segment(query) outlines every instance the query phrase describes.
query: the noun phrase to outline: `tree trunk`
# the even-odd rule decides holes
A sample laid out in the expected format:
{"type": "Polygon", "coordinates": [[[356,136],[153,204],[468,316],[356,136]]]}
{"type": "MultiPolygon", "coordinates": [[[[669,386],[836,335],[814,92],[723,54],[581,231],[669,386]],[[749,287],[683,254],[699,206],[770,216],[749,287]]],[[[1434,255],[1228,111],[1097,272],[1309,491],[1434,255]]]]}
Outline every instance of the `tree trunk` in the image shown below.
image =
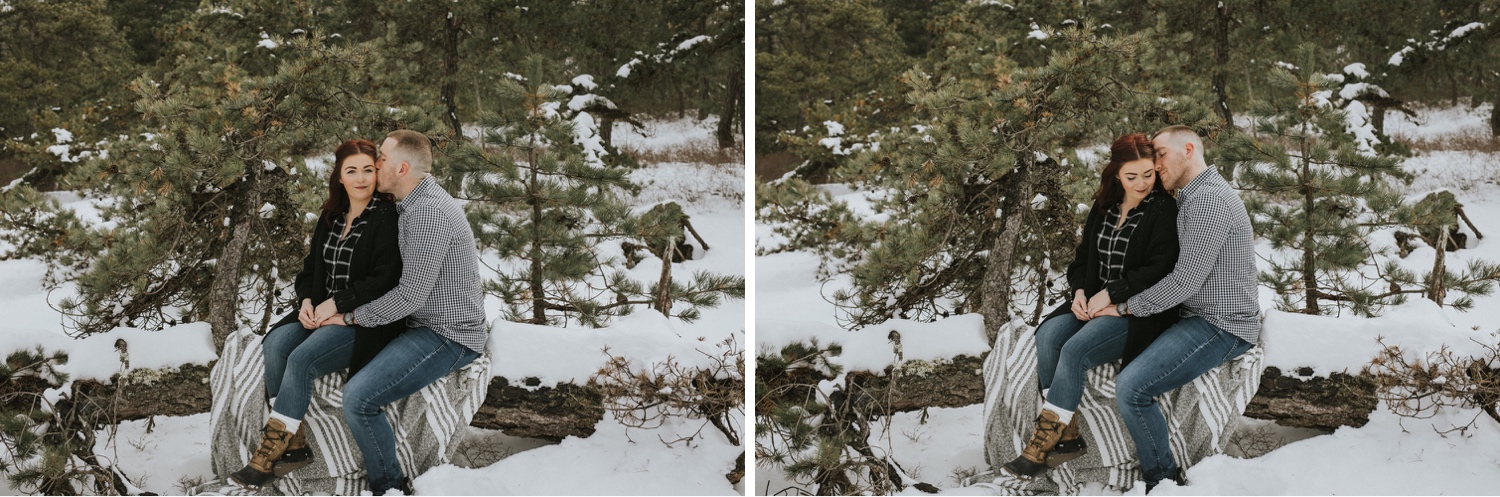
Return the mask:
{"type": "Polygon", "coordinates": [[[722,150],[732,148],[734,144],[733,128],[739,113],[739,103],[743,96],[743,79],[742,71],[734,70],[729,73],[719,120],[716,132],[718,148],[722,150]]]}
{"type": "Polygon", "coordinates": [[[1443,224],[1440,228],[1437,242],[1434,266],[1431,276],[1429,296],[1439,307],[1443,307],[1446,294],[1444,283],[1446,268],[1445,256],[1449,242],[1449,227],[1443,224]]]}
{"type": "MultiPolygon", "coordinates": [[[[1001,327],[1011,319],[1010,307],[1012,296],[1011,278],[1013,273],[1013,262],[1015,250],[1023,228],[1023,215],[1021,209],[1031,197],[1029,171],[1031,167],[1030,158],[1018,160],[1020,166],[1011,175],[1002,211],[1001,231],[988,255],[982,286],[982,300],[979,310],[985,321],[986,334],[992,344],[1001,327]]],[[[1024,155],[1030,152],[1020,152],[1024,155]]]]}
{"type": "Polygon", "coordinates": [[[463,136],[457,113],[457,90],[458,68],[458,43],[460,31],[459,22],[456,15],[450,11],[447,15],[444,34],[442,41],[443,54],[442,63],[443,78],[440,91],[440,97],[445,109],[443,120],[457,136],[463,136]]]}
{"type": "Polygon", "coordinates": [[[1492,107],[1488,122],[1490,127],[1492,138],[1500,138],[1500,98],[1497,98],[1496,101],[1492,107]]]}
{"type": "Polygon", "coordinates": [[[675,239],[669,237],[665,243],[662,253],[662,268],[658,285],[658,293],[656,299],[656,303],[654,307],[665,316],[670,317],[671,303],[670,293],[671,273],[671,265],[676,253],[675,239]]]}
{"type": "Polygon", "coordinates": [[[214,269],[214,278],[208,298],[208,315],[206,320],[210,325],[216,350],[222,348],[228,335],[238,328],[238,318],[240,299],[241,266],[249,245],[252,231],[258,219],[255,214],[261,201],[263,187],[258,174],[259,165],[246,164],[249,174],[246,180],[246,194],[241,202],[235,205],[236,219],[230,238],[221,250],[214,269]]]}
{"type": "Polygon", "coordinates": [[[543,279],[543,253],[540,226],[544,221],[537,167],[534,155],[529,163],[529,200],[532,210],[530,265],[529,281],[533,306],[533,315],[531,320],[533,324],[542,325],[547,324],[546,313],[547,298],[544,292],[543,279]]]}
{"type": "Polygon", "coordinates": [[[1306,139],[1301,142],[1302,171],[1299,179],[1302,183],[1304,217],[1303,254],[1301,271],[1306,299],[1304,313],[1317,316],[1320,312],[1316,274],[1316,254],[1314,254],[1312,244],[1316,242],[1313,223],[1313,210],[1315,206],[1315,200],[1312,188],[1305,183],[1310,182],[1311,174],[1306,139]]]}
{"type": "Polygon", "coordinates": [[[1214,54],[1215,58],[1214,71],[1212,77],[1212,89],[1217,99],[1216,106],[1218,112],[1225,121],[1227,127],[1232,127],[1234,123],[1232,113],[1228,103],[1227,89],[1229,61],[1229,41],[1230,19],[1228,0],[1219,2],[1215,13],[1214,54]]]}

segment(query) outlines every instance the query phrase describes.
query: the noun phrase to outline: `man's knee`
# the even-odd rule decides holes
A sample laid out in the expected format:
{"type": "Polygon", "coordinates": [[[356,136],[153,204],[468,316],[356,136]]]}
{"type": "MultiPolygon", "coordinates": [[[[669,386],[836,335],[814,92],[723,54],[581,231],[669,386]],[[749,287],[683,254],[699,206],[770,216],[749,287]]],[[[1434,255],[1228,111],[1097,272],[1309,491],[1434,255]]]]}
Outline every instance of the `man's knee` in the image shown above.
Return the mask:
{"type": "Polygon", "coordinates": [[[1150,385],[1145,382],[1140,374],[1127,368],[1117,377],[1116,388],[1116,402],[1121,411],[1125,413],[1126,407],[1136,407],[1149,405],[1154,400],[1154,396],[1150,390],[1150,385]]]}

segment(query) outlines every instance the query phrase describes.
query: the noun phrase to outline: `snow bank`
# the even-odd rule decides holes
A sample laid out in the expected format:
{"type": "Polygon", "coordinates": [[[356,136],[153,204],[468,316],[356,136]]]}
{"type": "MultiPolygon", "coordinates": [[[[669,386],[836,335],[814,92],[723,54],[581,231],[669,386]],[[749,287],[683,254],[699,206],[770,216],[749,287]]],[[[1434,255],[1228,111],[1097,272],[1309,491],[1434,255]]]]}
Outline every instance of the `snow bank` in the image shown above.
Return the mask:
{"type": "Polygon", "coordinates": [[[77,339],[46,331],[11,329],[0,333],[0,352],[9,353],[41,346],[48,352],[66,350],[69,357],[67,364],[57,369],[69,374],[71,379],[89,379],[107,381],[113,375],[129,369],[157,369],[180,366],[186,364],[207,364],[218,359],[208,323],[196,322],[181,325],[154,332],[135,328],[117,328],[111,331],[77,339]],[[126,355],[117,350],[117,341],[124,341],[126,355]]]}
{"type": "Polygon", "coordinates": [[[855,331],[846,331],[836,326],[818,322],[763,318],[757,319],[756,344],[763,351],[767,349],[774,351],[792,343],[816,339],[823,346],[833,343],[841,344],[843,350],[842,355],[830,361],[851,370],[880,371],[897,363],[894,347],[890,338],[892,331],[900,334],[904,361],[917,360],[933,361],[964,355],[977,357],[990,349],[990,343],[984,331],[982,315],[964,314],[929,323],[900,319],[892,320],[855,331]]]}
{"type": "Polygon", "coordinates": [[[691,334],[680,335],[675,324],[657,312],[643,310],[616,320],[613,325],[599,329],[577,328],[566,329],[496,320],[492,327],[489,346],[492,357],[492,375],[506,378],[513,382],[525,378],[534,377],[541,380],[540,386],[552,387],[560,383],[584,383],[608,360],[602,351],[607,347],[614,356],[628,358],[638,367],[672,358],[685,366],[711,366],[710,356],[719,358],[723,352],[718,343],[722,338],[691,334]]]}
{"type": "Polygon", "coordinates": [[[724,477],[706,479],[705,475],[724,475],[731,471],[744,449],[727,443],[722,435],[710,428],[701,433],[703,437],[689,443],[679,442],[670,447],[658,439],[658,435],[669,441],[674,434],[688,435],[695,432],[701,422],[672,418],[660,429],[631,431],[607,414],[596,426],[597,432],[585,439],[571,437],[556,445],[543,447],[516,454],[485,468],[469,469],[448,465],[436,467],[412,481],[415,489],[421,495],[739,495],[724,477]]]}
{"type": "Polygon", "coordinates": [[[1383,337],[1386,345],[1400,346],[1410,351],[1435,351],[1446,345],[1459,355],[1480,355],[1484,353],[1483,343],[1494,344],[1494,338],[1487,332],[1453,324],[1448,314],[1456,311],[1440,308],[1427,300],[1414,300],[1405,305],[1388,307],[1382,317],[1370,319],[1326,316],[1313,316],[1272,310],[1267,312],[1262,338],[1266,352],[1265,364],[1290,372],[1302,367],[1310,367],[1318,377],[1334,372],[1356,373],[1383,349],[1376,337],[1383,337]]]}

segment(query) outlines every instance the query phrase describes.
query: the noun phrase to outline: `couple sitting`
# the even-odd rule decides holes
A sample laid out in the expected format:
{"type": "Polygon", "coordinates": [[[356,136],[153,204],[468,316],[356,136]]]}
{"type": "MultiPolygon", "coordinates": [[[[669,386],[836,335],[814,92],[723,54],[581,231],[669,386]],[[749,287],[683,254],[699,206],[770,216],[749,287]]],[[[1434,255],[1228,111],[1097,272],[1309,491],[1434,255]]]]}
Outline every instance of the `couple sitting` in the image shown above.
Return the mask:
{"type": "Polygon", "coordinates": [[[1256,273],[1251,226],[1242,201],[1227,181],[1205,164],[1202,140],[1188,127],[1172,125],[1149,139],[1143,134],[1125,135],[1114,143],[1074,258],[1066,272],[1073,299],[1052,312],[1036,329],[1037,372],[1043,404],[1031,436],[1018,457],[1002,466],[1007,473],[1026,480],[1082,455],[1087,450],[1075,414],[1084,393],[1086,372],[1095,367],[1122,360],[1115,388],[1117,406],[1137,453],[1147,493],[1164,478],[1186,483],[1169,447],[1169,426],[1155,398],[1188,383],[1216,367],[1243,354],[1258,342],[1260,329],[1256,273]],[[1166,191],[1177,190],[1175,201],[1166,191]]]}
{"type": "Polygon", "coordinates": [[[461,206],[429,176],[432,158],[430,141],[419,132],[402,130],[390,133],[378,149],[368,140],[351,140],[338,145],[329,179],[329,198],[323,205],[302,269],[294,284],[301,309],[279,320],[264,338],[266,394],[273,406],[261,440],[248,465],[229,476],[237,484],[254,490],[313,461],[302,422],[311,402],[313,381],[321,376],[348,368],[348,380],[343,393],[344,416],[362,455],[370,490],[378,496],[393,488],[411,494],[410,482],[398,466],[395,433],[381,408],[414,393],[471,362],[485,350],[488,338],[473,234],[461,206]]]}

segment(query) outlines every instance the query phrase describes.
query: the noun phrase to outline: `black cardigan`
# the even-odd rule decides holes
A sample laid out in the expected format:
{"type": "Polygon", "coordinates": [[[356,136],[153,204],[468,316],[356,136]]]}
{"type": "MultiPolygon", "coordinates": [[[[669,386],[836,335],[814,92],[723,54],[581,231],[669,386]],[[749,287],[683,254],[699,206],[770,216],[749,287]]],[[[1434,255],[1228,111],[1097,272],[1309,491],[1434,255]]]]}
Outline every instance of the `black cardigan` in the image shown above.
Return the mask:
{"type": "MultiPolygon", "coordinates": [[[[402,270],[398,231],[398,212],[393,202],[386,201],[375,204],[362,234],[356,242],[352,256],[348,288],[332,295],[339,313],[348,312],[383,295],[398,285],[402,270]]],[[[329,298],[326,286],[327,268],[321,249],[331,229],[325,219],[319,218],[314,231],[308,253],[295,281],[296,298],[293,311],[269,328],[274,329],[285,324],[299,322],[300,302],[309,298],[315,306],[329,298]]],[[[405,318],[374,328],[357,326],[348,375],[352,377],[356,373],[398,335],[407,329],[405,318]]]]}
{"type": "MultiPolygon", "coordinates": [[[[1169,194],[1156,190],[1137,209],[1143,209],[1143,215],[1132,234],[1126,250],[1122,276],[1108,288],[1111,301],[1116,303],[1124,301],[1155,284],[1173,270],[1179,254],[1178,234],[1176,229],[1177,203],[1169,194]]],[[[1085,222],[1081,241],[1067,270],[1069,289],[1062,305],[1053,310],[1044,320],[1066,314],[1071,315],[1071,306],[1076,289],[1083,289],[1088,299],[1101,290],[1099,270],[1101,265],[1098,249],[1098,234],[1104,222],[1107,210],[1092,209],[1085,222]]],[[[1174,307],[1152,316],[1128,316],[1129,329],[1121,368],[1138,355],[1169,327],[1179,320],[1179,307],[1174,307]]]]}

